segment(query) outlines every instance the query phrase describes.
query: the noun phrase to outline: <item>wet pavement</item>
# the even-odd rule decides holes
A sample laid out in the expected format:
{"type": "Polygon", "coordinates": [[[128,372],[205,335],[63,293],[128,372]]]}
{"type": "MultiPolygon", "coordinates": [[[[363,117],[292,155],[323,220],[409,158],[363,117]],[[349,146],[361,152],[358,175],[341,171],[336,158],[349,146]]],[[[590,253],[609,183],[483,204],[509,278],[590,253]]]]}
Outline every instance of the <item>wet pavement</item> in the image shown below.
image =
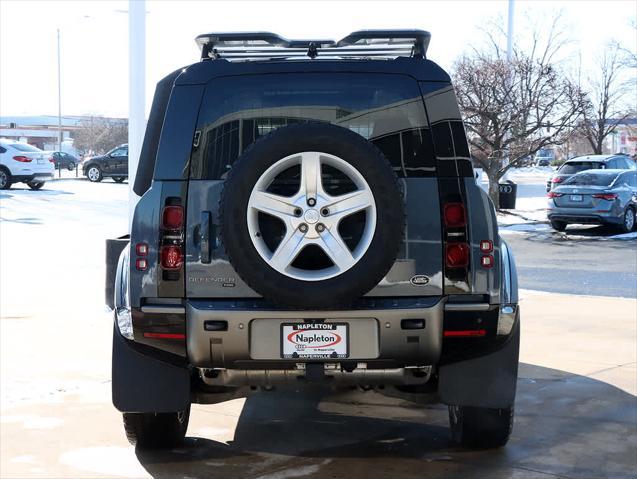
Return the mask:
{"type": "Polygon", "coordinates": [[[637,467],[637,407],[635,396],[597,380],[545,368],[522,364],[520,373],[514,430],[508,446],[498,450],[466,451],[453,446],[449,439],[446,407],[389,397],[375,392],[281,391],[253,393],[246,401],[236,400],[217,406],[194,406],[185,447],[163,452],[142,452],[125,445],[119,416],[108,403],[88,403],[71,399],[38,408],[38,417],[31,409],[22,416],[19,407],[3,418],[2,477],[70,477],[239,478],[365,478],[533,478],[552,477],[575,478],[634,478],[637,467]]]}

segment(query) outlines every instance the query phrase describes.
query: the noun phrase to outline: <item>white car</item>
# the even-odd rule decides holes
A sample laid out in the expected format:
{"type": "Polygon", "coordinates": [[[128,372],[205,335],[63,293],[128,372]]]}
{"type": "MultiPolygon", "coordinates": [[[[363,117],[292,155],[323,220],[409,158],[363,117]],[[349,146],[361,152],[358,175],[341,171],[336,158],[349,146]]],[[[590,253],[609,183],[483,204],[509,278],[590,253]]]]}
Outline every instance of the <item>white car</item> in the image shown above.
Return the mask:
{"type": "Polygon", "coordinates": [[[31,189],[36,190],[40,189],[46,181],[53,178],[55,169],[53,159],[50,155],[36,147],[26,143],[10,140],[0,140],[0,190],[9,189],[13,183],[22,182],[26,183],[31,189]]]}

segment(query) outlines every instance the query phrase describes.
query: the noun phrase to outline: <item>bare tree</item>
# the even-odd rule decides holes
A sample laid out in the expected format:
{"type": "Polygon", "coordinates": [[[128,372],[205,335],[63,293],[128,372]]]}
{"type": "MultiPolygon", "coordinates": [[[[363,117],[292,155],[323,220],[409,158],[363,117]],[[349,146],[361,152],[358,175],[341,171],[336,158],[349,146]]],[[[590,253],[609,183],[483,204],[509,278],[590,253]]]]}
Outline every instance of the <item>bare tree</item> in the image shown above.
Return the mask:
{"type": "Polygon", "coordinates": [[[622,73],[626,65],[622,50],[617,43],[611,43],[606,47],[598,60],[596,70],[588,79],[586,87],[587,92],[586,99],[582,107],[582,120],[579,125],[580,132],[587,140],[594,154],[603,154],[604,140],[616,130],[621,121],[628,116],[629,110],[626,106],[625,97],[629,84],[622,80],[622,73]]]}
{"type": "Polygon", "coordinates": [[[491,33],[486,32],[491,45],[484,50],[474,49],[472,53],[461,57],[454,65],[453,78],[460,107],[464,116],[468,139],[474,161],[483,168],[489,179],[489,195],[495,206],[499,207],[498,183],[509,169],[520,165],[539,150],[548,146],[560,144],[570,136],[570,126],[582,111],[582,96],[578,86],[564,75],[557,66],[555,56],[564,43],[557,28],[557,18],[553,23],[546,40],[542,41],[539,32],[533,35],[530,47],[526,52],[516,46],[509,61],[491,33]]]}
{"type": "Polygon", "coordinates": [[[120,144],[127,142],[128,134],[128,124],[127,120],[119,119],[112,119],[101,117],[90,117],[81,121],[78,129],[73,135],[74,147],[80,151],[85,152],[91,152],[100,154],[105,152],[120,144]]]}

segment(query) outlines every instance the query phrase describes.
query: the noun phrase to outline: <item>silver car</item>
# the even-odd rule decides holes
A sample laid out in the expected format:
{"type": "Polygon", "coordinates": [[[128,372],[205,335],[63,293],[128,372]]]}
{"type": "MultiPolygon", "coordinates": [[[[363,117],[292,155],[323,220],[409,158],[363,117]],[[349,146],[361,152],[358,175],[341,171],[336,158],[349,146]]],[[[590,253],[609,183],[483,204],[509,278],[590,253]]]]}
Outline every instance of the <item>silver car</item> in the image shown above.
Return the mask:
{"type": "Polygon", "coordinates": [[[549,198],[547,214],[552,227],[558,231],[565,231],[567,224],[609,224],[618,226],[623,232],[631,232],[635,226],[635,214],[637,210],[637,171],[607,170],[586,170],[572,176],[547,194],[549,198]]]}

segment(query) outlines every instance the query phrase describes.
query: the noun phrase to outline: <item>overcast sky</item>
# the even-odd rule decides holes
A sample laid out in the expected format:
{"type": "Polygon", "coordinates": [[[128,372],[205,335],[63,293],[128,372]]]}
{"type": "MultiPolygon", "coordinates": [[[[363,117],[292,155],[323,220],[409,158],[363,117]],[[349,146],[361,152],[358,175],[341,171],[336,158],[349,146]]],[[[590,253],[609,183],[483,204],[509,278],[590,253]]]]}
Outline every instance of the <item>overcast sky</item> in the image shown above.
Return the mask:
{"type": "MultiPolygon", "coordinates": [[[[408,2],[390,1],[268,1],[246,2],[148,0],[146,4],[147,91],[146,109],[150,108],[155,83],[170,71],[198,60],[199,53],[194,42],[195,35],[216,31],[273,31],[289,38],[340,38],[357,29],[374,28],[420,28],[433,33],[428,56],[448,70],[455,59],[478,41],[481,28],[491,21],[506,21],[508,1],[504,0],[446,1],[421,0],[408,2]]],[[[0,0],[0,115],[57,114],[56,27],[61,29],[62,99],[62,114],[95,114],[111,116],[127,116],[128,106],[128,1],[56,1],[0,0]]],[[[615,39],[633,51],[637,49],[635,30],[630,26],[637,14],[637,3],[633,0],[577,0],[563,1],[515,0],[515,39],[521,42],[531,23],[548,24],[561,11],[564,26],[572,42],[563,55],[572,59],[581,58],[585,69],[590,69],[595,56],[608,41],[615,39]]]]}

